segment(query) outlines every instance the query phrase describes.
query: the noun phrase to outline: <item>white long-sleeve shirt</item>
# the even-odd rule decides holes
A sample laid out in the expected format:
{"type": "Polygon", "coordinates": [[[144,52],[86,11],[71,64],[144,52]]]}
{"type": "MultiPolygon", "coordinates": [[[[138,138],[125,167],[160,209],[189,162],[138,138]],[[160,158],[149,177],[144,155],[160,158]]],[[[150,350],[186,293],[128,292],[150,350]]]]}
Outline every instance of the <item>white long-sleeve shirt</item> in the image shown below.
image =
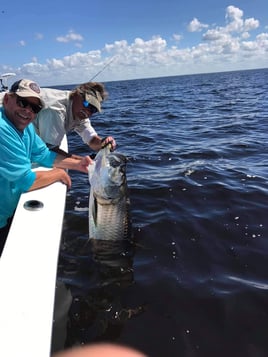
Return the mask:
{"type": "Polygon", "coordinates": [[[69,98],[71,91],[46,88],[41,88],[41,94],[46,106],[46,107],[39,112],[33,124],[34,124],[37,134],[48,144],[55,146],[59,146],[65,134],[73,130],[79,134],[84,143],[88,144],[97,133],[91,124],[89,118],[82,120],[75,120],[72,113],[72,100],[69,98]]]}

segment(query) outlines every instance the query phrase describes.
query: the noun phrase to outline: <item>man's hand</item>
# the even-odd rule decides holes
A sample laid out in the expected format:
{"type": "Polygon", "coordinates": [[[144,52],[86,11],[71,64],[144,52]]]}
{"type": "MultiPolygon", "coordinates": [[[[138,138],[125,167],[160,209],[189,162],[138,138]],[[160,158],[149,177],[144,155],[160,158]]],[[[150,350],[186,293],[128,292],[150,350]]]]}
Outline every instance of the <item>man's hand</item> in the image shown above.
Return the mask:
{"type": "Polygon", "coordinates": [[[110,144],[111,146],[111,151],[114,151],[116,147],[116,143],[115,139],[111,136],[109,136],[101,140],[102,145],[102,149],[103,148],[110,144]]]}
{"type": "Polygon", "coordinates": [[[84,156],[86,157],[82,157],[81,160],[77,159],[75,159],[77,163],[77,167],[76,170],[86,173],[88,173],[88,166],[92,164],[93,164],[93,160],[88,156],[84,156]]]}

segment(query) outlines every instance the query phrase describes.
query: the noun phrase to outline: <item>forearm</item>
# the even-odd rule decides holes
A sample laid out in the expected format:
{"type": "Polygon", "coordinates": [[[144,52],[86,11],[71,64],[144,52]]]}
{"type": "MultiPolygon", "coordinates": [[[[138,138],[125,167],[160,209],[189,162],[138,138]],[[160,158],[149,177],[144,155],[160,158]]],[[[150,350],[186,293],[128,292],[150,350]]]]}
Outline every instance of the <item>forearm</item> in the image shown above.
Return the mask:
{"type": "Polygon", "coordinates": [[[65,169],[71,169],[75,170],[77,165],[77,160],[71,157],[66,157],[60,154],[58,154],[55,159],[53,166],[58,168],[65,169]]]}
{"type": "Polygon", "coordinates": [[[58,154],[55,159],[53,166],[58,168],[74,170],[86,173],[88,173],[88,165],[92,164],[93,163],[92,159],[88,156],[82,157],[74,156],[76,157],[67,157],[60,154],[58,154]]]}
{"type": "Polygon", "coordinates": [[[99,151],[102,147],[102,138],[97,135],[98,136],[94,136],[88,144],[91,149],[95,151],[99,151]]]}
{"type": "Polygon", "coordinates": [[[72,184],[68,175],[64,170],[55,168],[50,170],[44,171],[36,171],[36,178],[33,184],[28,191],[32,191],[40,188],[45,187],[55,182],[59,181],[69,186],[72,184]]]}

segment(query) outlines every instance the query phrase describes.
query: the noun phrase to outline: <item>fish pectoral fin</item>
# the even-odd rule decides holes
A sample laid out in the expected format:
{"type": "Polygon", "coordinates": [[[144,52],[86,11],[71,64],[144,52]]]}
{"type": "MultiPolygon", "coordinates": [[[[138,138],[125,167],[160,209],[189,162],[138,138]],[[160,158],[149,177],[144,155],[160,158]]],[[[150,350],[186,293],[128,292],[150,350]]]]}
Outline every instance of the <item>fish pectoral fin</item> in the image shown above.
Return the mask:
{"type": "Polygon", "coordinates": [[[93,205],[92,210],[92,215],[95,226],[97,225],[97,209],[98,205],[97,203],[97,199],[94,197],[93,205]]]}

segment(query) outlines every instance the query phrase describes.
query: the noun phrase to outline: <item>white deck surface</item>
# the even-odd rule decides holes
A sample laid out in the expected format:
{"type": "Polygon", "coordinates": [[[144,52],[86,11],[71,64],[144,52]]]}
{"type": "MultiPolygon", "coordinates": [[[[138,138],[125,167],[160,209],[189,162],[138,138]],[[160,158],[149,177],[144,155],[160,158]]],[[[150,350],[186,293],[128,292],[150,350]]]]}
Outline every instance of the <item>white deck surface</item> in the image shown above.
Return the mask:
{"type": "Polygon", "coordinates": [[[19,202],[9,234],[0,262],[0,356],[7,357],[48,357],[50,353],[55,287],[58,257],[65,206],[66,188],[64,184],[58,182],[45,188],[30,192],[22,195],[19,202]],[[36,211],[30,211],[24,208],[24,203],[29,200],[37,200],[43,203],[43,208],[36,211]]]}

